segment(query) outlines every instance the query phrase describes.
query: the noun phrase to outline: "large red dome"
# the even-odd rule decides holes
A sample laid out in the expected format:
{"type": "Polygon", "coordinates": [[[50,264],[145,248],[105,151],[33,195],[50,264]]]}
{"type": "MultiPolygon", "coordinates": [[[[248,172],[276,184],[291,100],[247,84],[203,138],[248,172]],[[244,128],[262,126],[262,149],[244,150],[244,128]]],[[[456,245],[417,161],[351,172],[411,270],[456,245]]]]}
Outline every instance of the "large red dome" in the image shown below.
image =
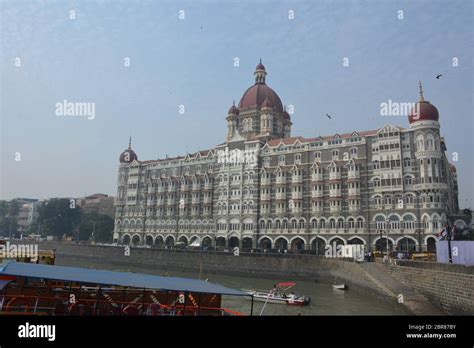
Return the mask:
{"type": "Polygon", "coordinates": [[[244,94],[239,103],[239,108],[241,111],[248,108],[252,108],[256,107],[260,108],[267,97],[275,110],[283,113],[283,106],[281,101],[278,95],[270,87],[263,83],[257,83],[249,88],[244,94]]]}
{"type": "Polygon", "coordinates": [[[134,161],[134,160],[138,160],[138,156],[136,154],[131,148],[131,138],[130,136],[129,143],[129,147],[123,152],[122,153],[119,158],[120,163],[130,163],[134,161]]]}
{"type": "Polygon", "coordinates": [[[428,101],[425,101],[421,81],[419,83],[419,89],[420,99],[411,110],[408,115],[410,124],[414,122],[423,121],[439,121],[439,114],[437,108],[428,101]]]}
{"type": "Polygon", "coordinates": [[[137,155],[136,154],[133,150],[129,149],[127,149],[120,155],[119,159],[120,163],[130,163],[138,159],[137,155]]]}
{"type": "Polygon", "coordinates": [[[439,113],[436,107],[427,101],[419,101],[415,106],[409,113],[409,122],[411,123],[419,121],[424,121],[428,120],[437,121],[439,120],[439,113]]]}

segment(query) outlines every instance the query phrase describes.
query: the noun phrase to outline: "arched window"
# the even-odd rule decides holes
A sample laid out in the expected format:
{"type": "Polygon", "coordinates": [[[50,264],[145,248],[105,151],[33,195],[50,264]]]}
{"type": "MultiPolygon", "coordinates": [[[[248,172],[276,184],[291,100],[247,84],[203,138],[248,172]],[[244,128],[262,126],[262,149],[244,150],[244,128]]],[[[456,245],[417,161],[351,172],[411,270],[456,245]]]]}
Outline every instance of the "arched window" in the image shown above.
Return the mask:
{"type": "Polygon", "coordinates": [[[435,230],[439,228],[440,226],[439,221],[437,216],[434,216],[432,222],[433,226],[433,230],[434,228],[435,230]]]}
{"type": "Polygon", "coordinates": [[[379,187],[381,186],[381,182],[380,178],[374,178],[373,181],[373,186],[375,187],[379,187]]]}
{"type": "Polygon", "coordinates": [[[341,218],[337,220],[337,228],[344,228],[344,220],[341,218]]]}
{"type": "Polygon", "coordinates": [[[423,224],[423,228],[425,229],[429,229],[430,226],[428,217],[426,216],[424,216],[422,220],[423,224]]]}
{"type": "Polygon", "coordinates": [[[376,224],[376,228],[377,230],[381,230],[385,229],[385,217],[380,215],[378,216],[377,216],[375,220],[376,224]]]}
{"type": "Polygon", "coordinates": [[[434,138],[433,134],[429,133],[426,138],[426,150],[434,150],[434,138]]]}
{"type": "Polygon", "coordinates": [[[318,228],[320,229],[324,229],[325,227],[325,220],[323,219],[321,219],[318,224],[318,228]]]}
{"type": "Polygon", "coordinates": [[[421,134],[417,136],[416,141],[416,150],[419,151],[424,151],[424,138],[421,134]]]}
{"type": "Polygon", "coordinates": [[[300,220],[299,223],[299,229],[304,229],[305,228],[305,224],[304,220],[300,220]]]}
{"type": "Polygon", "coordinates": [[[400,223],[399,219],[396,215],[392,215],[389,219],[390,223],[390,229],[400,229],[400,223]]]}
{"type": "Polygon", "coordinates": [[[412,177],[410,176],[405,176],[404,180],[404,184],[407,185],[412,185],[412,177]]]}
{"type": "Polygon", "coordinates": [[[374,204],[377,205],[381,205],[382,203],[382,197],[378,195],[379,196],[374,196],[374,204]]]}
{"type": "Polygon", "coordinates": [[[415,228],[415,223],[414,219],[412,215],[405,215],[403,218],[403,227],[404,229],[408,229],[410,230],[415,228]]]}

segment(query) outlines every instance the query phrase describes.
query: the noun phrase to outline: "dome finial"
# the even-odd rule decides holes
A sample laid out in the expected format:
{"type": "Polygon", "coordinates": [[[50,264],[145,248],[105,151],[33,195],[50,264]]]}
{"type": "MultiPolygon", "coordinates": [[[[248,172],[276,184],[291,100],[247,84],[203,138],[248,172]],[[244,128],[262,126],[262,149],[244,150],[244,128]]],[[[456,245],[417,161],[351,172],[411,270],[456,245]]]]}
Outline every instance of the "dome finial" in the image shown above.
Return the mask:
{"type": "Polygon", "coordinates": [[[255,83],[258,84],[265,84],[265,79],[266,73],[265,68],[261,61],[261,57],[259,63],[256,67],[256,70],[254,74],[255,76],[255,83]]]}
{"type": "Polygon", "coordinates": [[[422,85],[421,81],[419,81],[419,87],[420,101],[425,101],[424,99],[422,85]]]}
{"type": "Polygon", "coordinates": [[[130,135],[129,140],[129,145],[128,149],[131,149],[131,144],[132,138],[130,135]]]}

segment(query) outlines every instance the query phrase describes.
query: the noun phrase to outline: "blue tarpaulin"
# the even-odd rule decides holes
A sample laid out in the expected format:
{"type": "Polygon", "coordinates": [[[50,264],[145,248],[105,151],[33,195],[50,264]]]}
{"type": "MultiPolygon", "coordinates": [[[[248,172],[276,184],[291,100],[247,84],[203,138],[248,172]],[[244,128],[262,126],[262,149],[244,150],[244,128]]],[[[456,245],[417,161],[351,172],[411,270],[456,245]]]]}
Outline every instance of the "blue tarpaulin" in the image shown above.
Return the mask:
{"type": "Polygon", "coordinates": [[[3,289],[7,284],[11,282],[11,280],[0,280],[0,291],[3,290],[3,289]]]}
{"type": "Polygon", "coordinates": [[[204,293],[241,296],[249,296],[245,292],[229,288],[216,284],[195,279],[174,277],[167,277],[135,273],[88,269],[75,267],[70,267],[14,262],[5,262],[0,265],[0,275],[9,275],[65,281],[115,286],[131,287],[143,289],[149,289],[170,291],[204,293]]]}

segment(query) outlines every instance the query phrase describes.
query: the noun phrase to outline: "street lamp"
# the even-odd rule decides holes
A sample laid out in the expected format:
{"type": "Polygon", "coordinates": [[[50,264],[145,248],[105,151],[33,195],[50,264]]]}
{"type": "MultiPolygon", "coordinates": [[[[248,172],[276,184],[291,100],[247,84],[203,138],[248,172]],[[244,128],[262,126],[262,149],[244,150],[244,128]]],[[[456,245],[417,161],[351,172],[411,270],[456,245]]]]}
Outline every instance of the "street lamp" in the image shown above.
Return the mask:
{"type": "MultiPolygon", "coordinates": [[[[418,252],[420,253],[422,252],[421,243],[421,232],[422,232],[420,228],[418,231],[418,241],[419,245],[418,252]]],[[[424,226],[423,227],[424,229],[424,226]]]]}
{"type": "Polygon", "coordinates": [[[383,231],[384,230],[380,229],[380,251],[382,257],[383,255],[383,231]]]}

